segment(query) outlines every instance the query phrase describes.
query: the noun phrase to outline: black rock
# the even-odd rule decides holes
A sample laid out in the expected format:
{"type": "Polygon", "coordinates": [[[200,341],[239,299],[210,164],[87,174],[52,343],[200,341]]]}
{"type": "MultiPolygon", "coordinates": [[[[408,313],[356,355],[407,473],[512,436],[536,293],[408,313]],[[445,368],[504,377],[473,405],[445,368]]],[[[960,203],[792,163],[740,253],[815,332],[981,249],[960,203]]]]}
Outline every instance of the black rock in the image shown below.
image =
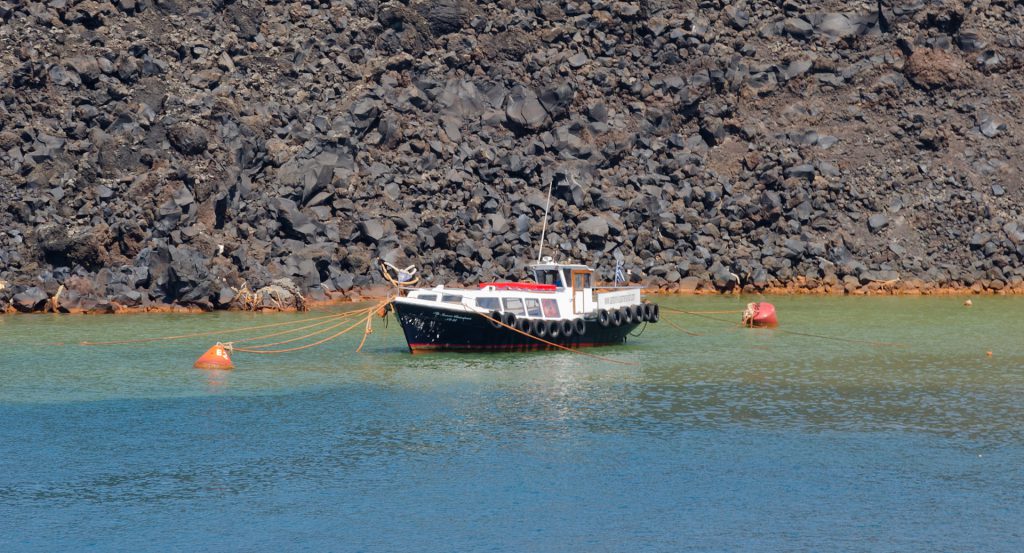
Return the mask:
{"type": "Polygon", "coordinates": [[[575,93],[573,89],[570,85],[563,83],[543,90],[539,97],[539,101],[551,118],[556,120],[565,116],[573,100],[575,93]]]}
{"type": "Polygon", "coordinates": [[[464,20],[468,19],[469,12],[468,7],[462,0],[431,0],[417,4],[417,10],[426,21],[429,26],[431,32],[435,37],[457,32],[462,28],[464,20]]]}
{"type": "Polygon", "coordinates": [[[12,299],[12,304],[19,312],[34,312],[43,309],[49,297],[41,288],[32,286],[21,292],[14,295],[12,299]]]}
{"type": "Polygon", "coordinates": [[[788,178],[793,178],[804,179],[812,182],[816,174],[816,170],[814,166],[810,164],[803,164],[787,168],[784,172],[784,175],[788,178]]]}
{"type": "Polygon", "coordinates": [[[182,123],[172,126],[168,131],[168,138],[172,146],[184,155],[197,155],[206,151],[208,146],[208,139],[207,132],[201,127],[192,123],[182,123]]]}

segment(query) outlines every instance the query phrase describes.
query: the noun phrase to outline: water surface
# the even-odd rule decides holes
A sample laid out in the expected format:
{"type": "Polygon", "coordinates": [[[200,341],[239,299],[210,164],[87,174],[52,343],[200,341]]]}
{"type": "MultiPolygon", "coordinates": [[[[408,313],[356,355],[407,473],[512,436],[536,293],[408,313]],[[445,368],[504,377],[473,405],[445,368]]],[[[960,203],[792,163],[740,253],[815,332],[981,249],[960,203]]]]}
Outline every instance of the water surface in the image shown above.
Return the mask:
{"type": "MultiPolygon", "coordinates": [[[[567,353],[409,355],[394,321],[386,330],[379,321],[362,354],[353,353],[360,336],[347,335],[322,347],[280,356],[235,355],[236,371],[196,371],[190,365],[213,341],[205,338],[114,347],[81,347],[77,342],[178,334],[283,321],[303,315],[0,316],[0,551],[112,550],[317,551],[1022,551],[1024,543],[1024,299],[979,297],[969,310],[956,298],[775,298],[784,330],[884,344],[839,341],[783,332],[735,328],[736,314],[667,316],[693,336],[663,324],[649,326],[625,346],[590,350],[625,365],[567,353]]],[[[660,298],[663,306],[700,311],[742,310],[745,298],[660,298]]]]}

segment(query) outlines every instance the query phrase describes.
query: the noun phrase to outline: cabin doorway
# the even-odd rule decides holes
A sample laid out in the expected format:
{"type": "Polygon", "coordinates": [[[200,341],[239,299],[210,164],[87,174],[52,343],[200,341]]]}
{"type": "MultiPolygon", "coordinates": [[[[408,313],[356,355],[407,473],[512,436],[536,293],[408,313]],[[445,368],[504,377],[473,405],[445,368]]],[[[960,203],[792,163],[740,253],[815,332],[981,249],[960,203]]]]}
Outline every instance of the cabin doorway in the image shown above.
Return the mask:
{"type": "Polygon", "coordinates": [[[590,271],[576,270],[571,271],[572,299],[573,314],[585,314],[592,300],[592,274],[590,271]]]}

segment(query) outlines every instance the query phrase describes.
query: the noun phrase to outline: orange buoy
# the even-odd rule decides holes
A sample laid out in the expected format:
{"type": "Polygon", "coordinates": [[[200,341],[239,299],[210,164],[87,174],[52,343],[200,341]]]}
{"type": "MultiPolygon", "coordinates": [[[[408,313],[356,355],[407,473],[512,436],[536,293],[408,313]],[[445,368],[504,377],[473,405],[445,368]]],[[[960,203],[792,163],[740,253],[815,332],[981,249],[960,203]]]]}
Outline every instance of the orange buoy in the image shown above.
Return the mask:
{"type": "Polygon", "coordinates": [[[197,359],[193,366],[199,369],[212,369],[229,370],[235,368],[229,356],[230,347],[218,342],[197,359]]]}
{"type": "Polygon", "coordinates": [[[778,326],[778,322],[774,305],[767,302],[758,302],[756,303],[749,303],[743,313],[742,322],[745,326],[756,327],[773,327],[778,326]]]}

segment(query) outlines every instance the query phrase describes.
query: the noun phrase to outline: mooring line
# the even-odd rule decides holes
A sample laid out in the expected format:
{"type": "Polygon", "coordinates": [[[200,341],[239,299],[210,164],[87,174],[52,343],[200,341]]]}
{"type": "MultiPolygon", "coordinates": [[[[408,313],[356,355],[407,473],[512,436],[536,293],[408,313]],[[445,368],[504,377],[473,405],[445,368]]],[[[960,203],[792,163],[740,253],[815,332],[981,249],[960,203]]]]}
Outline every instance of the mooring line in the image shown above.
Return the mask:
{"type": "MultiPolygon", "coordinates": [[[[849,343],[856,343],[876,346],[897,347],[907,347],[907,344],[902,343],[853,339],[794,331],[780,328],[769,328],[750,327],[759,330],[770,330],[781,333],[799,336],[816,338],[849,343]]],[[[697,312],[667,308],[661,308],[670,313],[691,315],[735,326],[740,326],[735,321],[714,317],[697,312]]]]}
{"type": "MultiPolygon", "coordinates": [[[[329,324],[335,321],[342,320],[357,314],[362,314],[365,310],[342,313],[331,319],[322,320],[309,325],[281,331],[255,337],[251,337],[232,341],[232,343],[238,343],[255,341],[283,335],[291,334],[303,330],[329,324]]],[[[335,327],[336,326],[332,325],[323,330],[320,330],[304,337],[313,336],[335,327]]],[[[250,347],[260,347],[268,345],[264,344],[259,346],[247,346],[250,347]]]]}
{"type": "Polygon", "coordinates": [[[534,340],[556,348],[564,350],[575,354],[582,355],[600,360],[618,364],[635,366],[639,363],[623,361],[597,355],[574,349],[555,343],[537,337],[506,324],[499,320],[495,319],[484,313],[473,311],[471,312],[501,326],[534,340]]]}
{"type": "Polygon", "coordinates": [[[79,342],[79,345],[86,346],[100,346],[133,344],[183,339],[207,336],[218,334],[230,334],[254,330],[300,324],[312,321],[332,318],[346,315],[350,313],[363,311],[361,310],[338,313],[305,319],[230,329],[214,330],[180,335],[145,338],[129,340],[101,341],[103,342],[83,341],[79,342]]]}
{"type": "MultiPolygon", "coordinates": [[[[245,349],[253,349],[264,350],[271,347],[292,343],[307,339],[324,334],[341,326],[347,323],[345,319],[328,326],[303,335],[275,342],[244,346],[245,349]]],[[[238,341],[231,342],[233,348],[243,352],[243,348],[233,347],[238,341]]]]}
{"type": "MultiPolygon", "coordinates": [[[[359,318],[353,324],[342,330],[332,335],[312,343],[290,348],[275,350],[256,349],[293,342],[321,334],[338,327],[342,325],[345,321],[339,322],[326,329],[322,329],[305,336],[291,339],[273,344],[266,344],[255,346],[236,348],[231,343],[227,344],[235,351],[256,354],[276,354],[302,350],[320,345],[336,338],[352,330],[363,323],[363,319],[359,318]]],[[[387,303],[384,302],[357,312],[366,312],[368,320],[372,316],[375,311],[387,303]]]]}
{"type": "MultiPolygon", "coordinates": [[[[363,322],[359,320],[341,331],[318,341],[300,346],[278,350],[262,350],[247,348],[234,348],[232,344],[232,350],[246,353],[257,354],[278,354],[301,350],[320,345],[338,337],[352,330],[363,322]]],[[[225,344],[229,345],[230,343],[225,344]]]]}
{"type": "Polygon", "coordinates": [[[665,317],[664,322],[670,326],[682,332],[691,336],[702,336],[702,334],[690,331],[677,325],[666,318],[665,317]]]}

